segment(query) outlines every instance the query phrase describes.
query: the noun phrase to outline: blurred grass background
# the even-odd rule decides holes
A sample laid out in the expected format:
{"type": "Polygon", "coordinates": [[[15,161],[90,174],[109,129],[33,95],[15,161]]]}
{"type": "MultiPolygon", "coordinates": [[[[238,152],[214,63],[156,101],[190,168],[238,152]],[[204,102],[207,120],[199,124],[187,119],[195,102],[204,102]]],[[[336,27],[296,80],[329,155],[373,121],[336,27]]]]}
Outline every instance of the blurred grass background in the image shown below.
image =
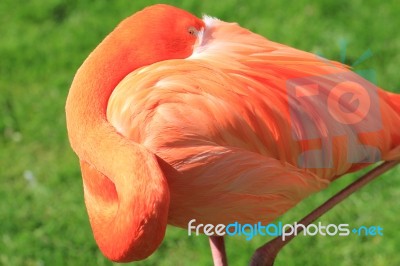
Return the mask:
{"type": "MultiPolygon", "coordinates": [[[[87,55],[123,18],[157,1],[119,1],[1,0],[0,5],[0,242],[0,265],[114,265],[102,256],[93,239],[84,204],[80,173],[77,159],[69,147],[65,128],[64,105],[69,87],[75,72],[87,55]]],[[[370,48],[374,55],[358,65],[355,70],[372,69],[376,75],[371,77],[380,86],[389,90],[400,92],[399,64],[400,60],[400,6],[397,0],[381,1],[375,0],[367,1],[355,0],[301,1],[255,0],[246,2],[237,0],[215,1],[163,1],[178,6],[198,15],[205,13],[227,21],[234,21],[275,41],[323,55],[328,58],[340,61],[347,42],[345,63],[352,64],[370,48]]],[[[318,220],[324,223],[348,223],[353,226],[378,225],[384,228],[383,237],[321,237],[298,237],[279,254],[275,265],[400,265],[399,203],[400,193],[400,168],[398,167],[348,199],[318,220]]],[[[131,265],[212,265],[207,237],[188,237],[186,230],[169,227],[166,238],[159,250],[146,260],[131,265]]],[[[280,221],[290,223],[302,217],[338,190],[356,178],[354,174],[336,181],[330,188],[307,199],[282,217],[280,221]]],[[[228,257],[232,265],[246,265],[253,251],[270,237],[259,237],[247,242],[243,236],[227,238],[228,257]]]]}

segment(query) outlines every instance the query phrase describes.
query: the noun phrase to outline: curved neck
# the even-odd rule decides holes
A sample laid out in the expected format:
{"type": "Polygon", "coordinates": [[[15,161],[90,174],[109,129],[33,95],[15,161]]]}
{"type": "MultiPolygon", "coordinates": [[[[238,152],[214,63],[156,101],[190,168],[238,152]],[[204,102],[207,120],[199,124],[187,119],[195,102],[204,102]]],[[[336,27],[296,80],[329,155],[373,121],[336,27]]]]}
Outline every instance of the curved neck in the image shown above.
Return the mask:
{"type": "MultiPolygon", "coordinates": [[[[70,89],[66,104],[66,114],[68,134],[72,148],[76,153],[80,159],[84,160],[95,166],[99,171],[108,176],[114,176],[116,173],[112,164],[108,164],[104,159],[112,148],[119,145],[126,146],[127,149],[133,149],[132,142],[130,142],[117,133],[110,123],[106,120],[106,114],[107,104],[110,96],[117,84],[129,73],[144,64],[135,63],[131,58],[135,58],[135,49],[132,47],[128,50],[123,42],[122,38],[118,38],[116,33],[108,36],[89,56],[78,70],[70,89]]],[[[120,154],[125,154],[121,149],[120,154]]]]}
{"type": "Polygon", "coordinates": [[[150,255],[162,241],[165,231],[168,217],[169,201],[169,188],[163,173],[158,164],[156,156],[139,144],[129,140],[119,134],[107,120],[106,115],[107,103],[112,92],[118,83],[129,73],[135,69],[151,62],[137,56],[137,51],[128,45],[128,41],[124,41],[123,34],[114,31],[90,55],[78,71],[71,86],[66,105],[66,116],[68,133],[71,145],[81,161],[85,192],[85,201],[96,240],[105,255],[114,261],[124,261],[142,259],[150,255]],[[104,194],[109,195],[108,203],[104,199],[104,194]]]}

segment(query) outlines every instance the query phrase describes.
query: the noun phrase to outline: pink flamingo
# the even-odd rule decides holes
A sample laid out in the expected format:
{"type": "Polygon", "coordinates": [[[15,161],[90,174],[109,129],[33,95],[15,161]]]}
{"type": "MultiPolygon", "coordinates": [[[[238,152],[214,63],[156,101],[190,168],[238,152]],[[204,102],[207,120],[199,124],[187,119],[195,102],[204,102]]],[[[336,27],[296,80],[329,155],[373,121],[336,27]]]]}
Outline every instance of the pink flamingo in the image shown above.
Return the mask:
{"type": "MultiPolygon", "coordinates": [[[[326,188],[331,181],[345,174],[359,169],[378,160],[391,161],[367,177],[373,177],[395,165],[400,158],[400,96],[376,88],[339,63],[322,59],[312,54],[270,41],[235,24],[208,17],[200,19],[180,9],[165,5],[156,5],[147,8],[122,21],[87,58],[76,74],[66,102],[67,125],[71,146],[80,159],[84,186],[85,201],[96,242],[105,256],[114,261],[124,262],[144,259],[154,252],[163,240],[167,224],[187,228],[188,222],[195,217],[197,223],[226,224],[236,221],[241,223],[270,222],[311,194],[326,188]]],[[[277,239],[259,249],[253,258],[253,265],[272,264],[277,252],[285,244],[277,239]]],[[[210,237],[215,265],[227,264],[222,237],[210,237]]],[[[302,222],[307,224],[338,202],[337,198],[302,222]]],[[[357,184],[339,196],[339,200],[361,186],[357,184]]]]}

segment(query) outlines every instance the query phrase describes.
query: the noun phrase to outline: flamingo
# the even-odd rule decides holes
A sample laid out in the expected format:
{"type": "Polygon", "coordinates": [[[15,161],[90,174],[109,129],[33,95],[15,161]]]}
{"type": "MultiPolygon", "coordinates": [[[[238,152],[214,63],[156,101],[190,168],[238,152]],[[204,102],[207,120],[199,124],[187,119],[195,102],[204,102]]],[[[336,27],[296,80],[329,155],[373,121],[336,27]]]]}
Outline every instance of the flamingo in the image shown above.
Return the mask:
{"type": "MultiPolygon", "coordinates": [[[[237,25],[206,16],[201,19],[181,9],[159,3],[144,9],[123,20],[91,53],[76,73],[69,92],[66,104],[67,129],[71,147],[79,158],[83,181],[85,202],[94,237],[102,253],[112,261],[125,262],[145,259],[154,252],[163,240],[167,224],[187,229],[189,221],[195,218],[197,223],[212,224],[271,222],[306,197],[325,188],[337,178],[378,161],[390,162],[369,176],[376,176],[397,164],[400,159],[400,96],[380,89],[354,73],[345,65],[271,41],[237,25]]],[[[227,265],[223,237],[211,236],[210,241],[214,263],[218,265],[227,265]]],[[[274,255],[268,254],[268,250],[279,250],[283,243],[260,247],[253,258],[253,265],[273,264],[274,255]]],[[[361,186],[355,185],[352,192],[361,186]]]]}

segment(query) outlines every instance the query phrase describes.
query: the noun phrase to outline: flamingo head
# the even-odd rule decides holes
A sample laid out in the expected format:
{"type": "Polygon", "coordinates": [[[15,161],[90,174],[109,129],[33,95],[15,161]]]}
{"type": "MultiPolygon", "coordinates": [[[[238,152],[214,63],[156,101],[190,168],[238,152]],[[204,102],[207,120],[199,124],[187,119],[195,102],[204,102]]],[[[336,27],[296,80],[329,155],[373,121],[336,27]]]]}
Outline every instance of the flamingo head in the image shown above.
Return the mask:
{"type": "Polygon", "coordinates": [[[114,39],[118,44],[119,49],[126,49],[126,59],[131,60],[135,68],[161,61],[171,59],[181,59],[190,56],[192,53],[199,34],[205,26],[204,22],[200,19],[184,10],[168,5],[158,4],[146,8],[138,12],[121,22],[115,30],[113,35],[114,39]]]}

